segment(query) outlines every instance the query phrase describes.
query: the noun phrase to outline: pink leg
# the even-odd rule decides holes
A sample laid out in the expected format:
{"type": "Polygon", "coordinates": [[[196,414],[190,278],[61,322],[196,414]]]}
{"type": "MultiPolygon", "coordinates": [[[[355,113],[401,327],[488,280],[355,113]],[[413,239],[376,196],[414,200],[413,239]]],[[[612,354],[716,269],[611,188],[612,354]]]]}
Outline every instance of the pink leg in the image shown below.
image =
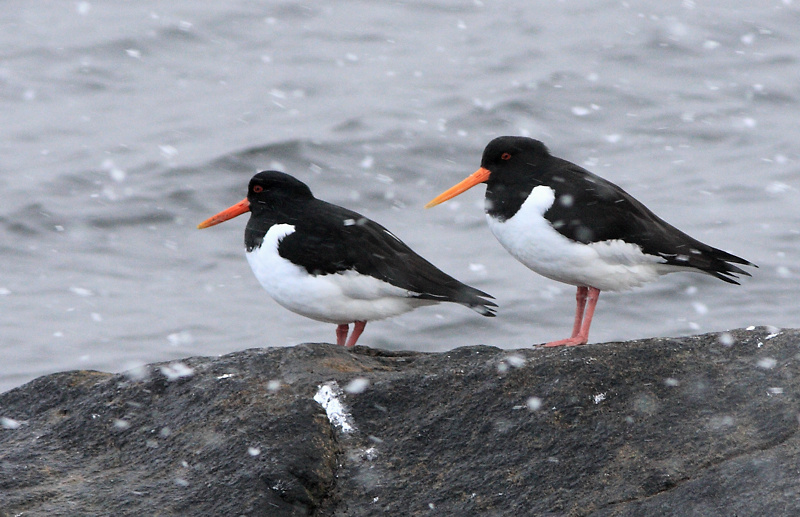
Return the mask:
{"type": "Polygon", "coordinates": [[[591,324],[597,303],[599,299],[600,290],[590,286],[589,290],[586,309],[581,330],[579,335],[583,340],[583,344],[588,343],[588,337],[591,324]]]}
{"type": "Polygon", "coordinates": [[[542,345],[546,347],[583,345],[587,343],[590,328],[596,305],[599,299],[600,290],[593,287],[585,288],[579,287],[577,297],[578,312],[582,313],[581,316],[582,321],[580,323],[578,314],[576,312],[576,319],[572,337],[567,339],[552,342],[542,345]],[[588,291],[582,300],[581,289],[588,291]],[[585,305],[585,313],[583,313],[584,307],[581,305],[585,305]]]}
{"type": "Polygon", "coordinates": [[[577,336],[581,328],[585,310],[588,288],[584,286],[580,286],[577,288],[576,299],[577,304],[576,307],[576,312],[571,338],[573,338],[577,336]]]}
{"type": "Polygon", "coordinates": [[[353,331],[349,338],[347,342],[346,347],[354,347],[358,339],[365,329],[366,321],[355,321],[354,324],[353,331]]]}
{"type": "Polygon", "coordinates": [[[349,331],[349,324],[341,324],[337,326],[336,332],[337,340],[337,345],[341,346],[345,346],[349,331]]]}

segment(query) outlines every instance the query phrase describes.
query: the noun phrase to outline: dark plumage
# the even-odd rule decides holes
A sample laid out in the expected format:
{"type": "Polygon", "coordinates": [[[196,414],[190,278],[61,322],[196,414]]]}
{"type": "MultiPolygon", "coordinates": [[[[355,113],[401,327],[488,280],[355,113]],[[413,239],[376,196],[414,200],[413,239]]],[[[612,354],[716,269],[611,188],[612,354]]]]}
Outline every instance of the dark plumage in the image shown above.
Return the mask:
{"type": "Polygon", "coordinates": [[[251,215],[245,230],[245,245],[249,262],[260,282],[277,302],[293,311],[311,318],[338,324],[337,341],[344,345],[349,323],[356,323],[353,335],[345,342],[349,346],[354,345],[366,322],[403,313],[420,306],[441,302],[452,302],[464,305],[485,316],[494,316],[492,297],[449,276],[417,254],[384,227],[355,212],[315,198],[305,184],[290,175],[276,171],[263,171],[251,178],[246,199],[202,223],[200,227],[205,228],[249,211],[251,215]]]}
{"type": "Polygon", "coordinates": [[[568,161],[552,156],[543,143],[530,138],[505,136],[494,139],[485,147],[479,170],[426,205],[433,206],[457,195],[479,183],[486,183],[486,208],[490,229],[509,252],[529,268],[549,278],[577,286],[577,307],[572,337],[547,344],[547,346],[586,344],[595,306],[601,290],[625,290],[653,280],[661,275],[677,271],[699,271],[737,285],[737,275],[751,276],[737,265],[755,266],[749,261],[696,240],[667,223],[620,187],[568,161]]]}
{"type": "Polygon", "coordinates": [[[667,264],[697,269],[730,283],[737,284],[736,275],[752,275],[731,263],[753,266],[749,261],[696,240],[660,218],[644,205],[617,185],[596,175],[573,163],[551,155],[543,143],[526,137],[500,137],[489,143],[484,151],[481,166],[492,171],[486,186],[487,214],[505,221],[517,212],[534,187],[541,185],[549,186],[555,193],[555,203],[543,214],[555,230],[571,240],[585,244],[619,239],[639,246],[643,253],[662,257],[667,264]],[[502,159],[503,153],[511,153],[509,160],[502,159]],[[521,170],[529,170],[529,174],[522,174],[521,170]]]}

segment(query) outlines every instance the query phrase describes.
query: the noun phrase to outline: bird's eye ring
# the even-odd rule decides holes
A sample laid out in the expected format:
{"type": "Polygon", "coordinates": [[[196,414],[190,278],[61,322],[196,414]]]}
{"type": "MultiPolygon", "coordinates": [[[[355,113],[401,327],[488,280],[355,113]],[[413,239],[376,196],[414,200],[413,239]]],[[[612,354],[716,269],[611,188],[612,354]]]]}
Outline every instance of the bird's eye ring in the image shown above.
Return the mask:
{"type": "Polygon", "coordinates": [[[502,160],[508,160],[510,159],[512,155],[510,153],[506,152],[502,154],[501,157],[502,160]]]}
{"type": "Polygon", "coordinates": [[[257,185],[253,187],[253,192],[256,193],[260,193],[264,191],[263,187],[259,185],[257,185]]]}

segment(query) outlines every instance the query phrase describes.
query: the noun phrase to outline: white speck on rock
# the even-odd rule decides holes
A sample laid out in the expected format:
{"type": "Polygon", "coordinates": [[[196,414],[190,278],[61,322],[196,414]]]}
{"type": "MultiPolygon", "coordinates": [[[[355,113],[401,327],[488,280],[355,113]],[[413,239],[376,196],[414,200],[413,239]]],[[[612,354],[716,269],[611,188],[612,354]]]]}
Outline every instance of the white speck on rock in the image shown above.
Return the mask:
{"type": "Polygon", "coordinates": [[[249,455],[254,457],[260,455],[261,452],[260,448],[254,447],[248,447],[248,449],[247,451],[249,455]]]}
{"type": "Polygon", "coordinates": [[[371,461],[375,460],[377,458],[378,454],[378,453],[377,449],[373,446],[368,448],[363,451],[363,456],[366,460],[371,461]]]}
{"type": "Polygon", "coordinates": [[[595,404],[598,404],[606,399],[606,393],[599,393],[593,396],[593,400],[595,404]]]}
{"type": "Polygon", "coordinates": [[[343,393],[338,384],[334,380],[320,386],[313,399],[325,409],[328,418],[331,424],[345,433],[349,433],[356,430],[352,417],[340,399],[343,393]]]}

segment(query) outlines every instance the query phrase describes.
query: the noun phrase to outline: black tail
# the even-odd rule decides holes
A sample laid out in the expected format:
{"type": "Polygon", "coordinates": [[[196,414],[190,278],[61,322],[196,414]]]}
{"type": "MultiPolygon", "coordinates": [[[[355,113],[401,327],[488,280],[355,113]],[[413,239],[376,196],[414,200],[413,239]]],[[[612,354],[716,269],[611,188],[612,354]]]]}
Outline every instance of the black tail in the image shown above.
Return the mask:
{"type": "MultiPolygon", "coordinates": [[[[416,297],[422,299],[451,302],[463,305],[486,317],[494,317],[497,304],[491,301],[495,298],[484,292],[460,282],[451,278],[446,287],[447,293],[438,294],[428,293],[420,293],[416,297]]],[[[442,291],[444,286],[440,285],[440,291],[442,291]]]]}
{"type": "Polygon", "coordinates": [[[702,250],[704,255],[708,262],[705,264],[699,265],[689,264],[719,279],[732,284],[739,285],[737,274],[750,277],[753,275],[733,264],[738,264],[758,268],[757,265],[737,256],[710,246],[708,250],[702,250]]]}

